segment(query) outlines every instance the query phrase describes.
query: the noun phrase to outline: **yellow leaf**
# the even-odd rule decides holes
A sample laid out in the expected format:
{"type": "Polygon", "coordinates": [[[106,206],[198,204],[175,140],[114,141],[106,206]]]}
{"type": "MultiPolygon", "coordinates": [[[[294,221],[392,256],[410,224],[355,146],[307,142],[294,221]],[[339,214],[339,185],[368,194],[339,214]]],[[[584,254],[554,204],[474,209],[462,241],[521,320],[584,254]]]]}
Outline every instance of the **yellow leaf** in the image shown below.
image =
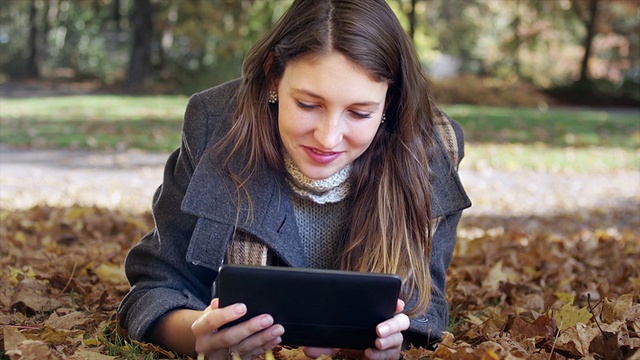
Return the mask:
{"type": "Polygon", "coordinates": [[[482,357],[481,360],[500,360],[498,356],[492,349],[488,349],[482,357]]]}
{"type": "Polygon", "coordinates": [[[484,321],[478,317],[472,314],[468,314],[466,317],[469,321],[471,323],[475,325],[481,325],[484,321]]]}
{"type": "Polygon", "coordinates": [[[273,353],[274,352],[270,349],[266,351],[265,356],[265,360],[275,360],[273,353]]]}
{"type": "Polygon", "coordinates": [[[554,315],[559,328],[562,331],[575,326],[578,323],[586,324],[591,319],[592,315],[585,307],[577,310],[574,307],[572,303],[567,303],[560,308],[554,315]]]}
{"type": "Polygon", "coordinates": [[[117,267],[112,265],[102,264],[94,270],[98,277],[99,277],[100,281],[109,283],[118,284],[126,283],[126,276],[124,272],[121,267],[117,267]]]}
{"type": "Polygon", "coordinates": [[[100,345],[101,343],[98,339],[94,338],[83,339],[83,345],[89,347],[96,347],[100,345]]]}
{"type": "Polygon", "coordinates": [[[569,293],[564,292],[562,293],[556,293],[553,295],[557,296],[560,301],[573,305],[574,301],[574,297],[573,295],[569,293]]]}
{"type": "Polygon", "coordinates": [[[21,231],[17,231],[14,236],[14,240],[19,243],[24,245],[26,242],[26,237],[25,233],[21,231]]]}
{"type": "Polygon", "coordinates": [[[18,278],[18,276],[22,275],[22,271],[11,266],[9,266],[10,274],[8,279],[11,286],[17,286],[20,281],[18,278]]]}
{"type": "Polygon", "coordinates": [[[79,359],[88,360],[111,360],[116,359],[116,356],[111,356],[105,355],[95,352],[94,352],[87,350],[81,349],[77,351],[76,351],[75,355],[77,355],[79,359]]]}
{"type": "Polygon", "coordinates": [[[501,281],[502,282],[506,282],[508,278],[507,277],[503,270],[503,266],[502,261],[498,261],[490,270],[487,278],[483,281],[482,286],[492,289],[497,289],[501,281]]]}

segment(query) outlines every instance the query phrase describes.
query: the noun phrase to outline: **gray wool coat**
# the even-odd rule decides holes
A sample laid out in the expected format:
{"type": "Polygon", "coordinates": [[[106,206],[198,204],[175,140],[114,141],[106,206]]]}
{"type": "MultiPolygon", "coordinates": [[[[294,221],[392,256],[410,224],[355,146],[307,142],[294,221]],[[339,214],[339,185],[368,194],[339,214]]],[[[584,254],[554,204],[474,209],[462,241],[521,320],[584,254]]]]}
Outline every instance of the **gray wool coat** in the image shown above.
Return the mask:
{"type": "MultiPolygon", "coordinates": [[[[283,266],[309,267],[301,242],[286,182],[270,170],[265,170],[253,177],[247,185],[254,207],[253,219],[247,222],[245,218],[236,219],[235,199],[226,191],[233,186],[209,149],[228,131],[235,104],[235,95],[240,83],[235,80],[191,96],[186,112],[180,148],[171,154],[165,166],[163,182],[153,197],[153,214],[156,227],[131,249],[125,261],[125,271],[132,288],[118,308],[121,324],[133,339],[146,340],[149,331],[162,316],[175,309],[205,310],[214,295],[214,282],[219,268],[225,260],[225,253],[234,230],[245,233],[267,245],[283,266]]],[[[430,164],[432,171],[432,212],[439,220],[433,239],[430,269],[433,282],[431,304],[427,313],[412,319],[410,329],[404,336],[418,346],[436,342],[448,323],[448,304],[445,298],[445,276],[451,260],[456,240],[456,229],[463,209],[471,205],[456,172],[457,164],[452,164],[441,138],[440,151],[430,164]]],[[[451,121],[457,145],[456,153],[461,160],[463,153],[462,131],[459,125],[451,121]]],[[[413,299],[407,302],[407,309],[412,308],[413,299]]]]}

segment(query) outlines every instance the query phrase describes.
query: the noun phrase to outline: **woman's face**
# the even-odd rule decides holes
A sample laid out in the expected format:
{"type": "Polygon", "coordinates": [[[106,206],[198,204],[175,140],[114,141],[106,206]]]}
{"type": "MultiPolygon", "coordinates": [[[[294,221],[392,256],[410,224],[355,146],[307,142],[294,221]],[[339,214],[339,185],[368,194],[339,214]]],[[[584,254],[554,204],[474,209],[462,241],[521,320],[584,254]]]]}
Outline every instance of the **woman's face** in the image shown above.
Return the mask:
{"type": "Polygon", "coordinates": [[[340,53],[332,52],[327,54],[304,58],[288,64],[277,86],[279,112],[278,123],[280,136],[285,148],[301,171],[308,177],[315,179],[325,179],[336,173],[359,157],[370,145],[380,125],[385,106],[385,100],[388,83],[375,81],[363,68],[356,65],[340,53]]]}

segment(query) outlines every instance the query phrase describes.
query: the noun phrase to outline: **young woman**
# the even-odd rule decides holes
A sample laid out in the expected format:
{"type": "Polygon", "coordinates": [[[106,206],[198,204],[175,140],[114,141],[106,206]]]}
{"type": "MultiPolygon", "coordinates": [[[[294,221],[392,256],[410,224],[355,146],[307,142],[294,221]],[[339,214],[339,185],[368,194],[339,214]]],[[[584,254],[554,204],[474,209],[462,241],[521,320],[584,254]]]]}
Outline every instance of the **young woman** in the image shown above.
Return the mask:
{"type": "MultiPolygon", "coordinates": [[[[125,267],[132,288],[119,309],[122,324],[132,338],[147,340],[186,354],[205,354],[209,359],[229,357],[230,352],[250,359],[277,345],[286,330],[267,313],[220,331],[222,325],[241,317],[248,311],[242,303],[220,308],[213,290],[218,268],[224,263],[325,268],[398,274],[404,280],[396,316],[378,325],[376,347],[348,355],[374,359],[398,359],[404,341],[426,346],[438,340],[448,321],[448,305],[445,298],[445,275],[454,250],[457,225],[463,209],[471,206],[455,171],[463,153],[462,129],[438,110],[431,97],[429,87],[413,46],[385,0],[297,0],[268,34],[250,50],[243,65],[243,78],[193,95],[186,110],[181,147],[167,161],[163,183],[154,196],[153,209],[156,227],[129,252],[125,267]]],[[[325,353],[335,355],[340,349],[305,348],[305,353],[313,358],[325,353]]]]}

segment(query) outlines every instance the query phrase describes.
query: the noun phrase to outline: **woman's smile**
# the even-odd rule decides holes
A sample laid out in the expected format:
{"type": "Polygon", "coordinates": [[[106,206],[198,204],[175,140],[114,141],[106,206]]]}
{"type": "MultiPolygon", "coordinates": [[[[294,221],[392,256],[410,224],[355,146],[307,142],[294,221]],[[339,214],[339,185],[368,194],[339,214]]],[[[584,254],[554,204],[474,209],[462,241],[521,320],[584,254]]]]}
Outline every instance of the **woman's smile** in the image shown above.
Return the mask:
{"type": "Polygon", "coordinates": [[[283,75],[277,85],[279,104],[278,124],[280,137],[286,150],[303,174],[314,179],[325,179],[336,173],[352,162],[366,151],[378,130],[384,109],[388,86],[386,82],[375,81],[369,73],[349,60],[343,55],[337,52],[302,58],[287,65],[283,75]]]}

